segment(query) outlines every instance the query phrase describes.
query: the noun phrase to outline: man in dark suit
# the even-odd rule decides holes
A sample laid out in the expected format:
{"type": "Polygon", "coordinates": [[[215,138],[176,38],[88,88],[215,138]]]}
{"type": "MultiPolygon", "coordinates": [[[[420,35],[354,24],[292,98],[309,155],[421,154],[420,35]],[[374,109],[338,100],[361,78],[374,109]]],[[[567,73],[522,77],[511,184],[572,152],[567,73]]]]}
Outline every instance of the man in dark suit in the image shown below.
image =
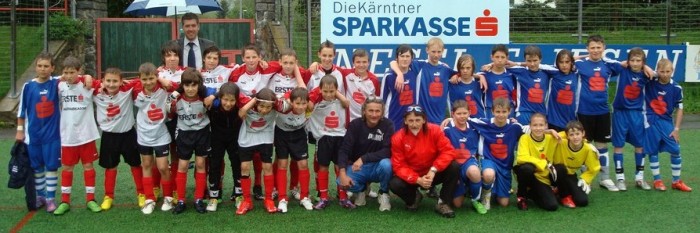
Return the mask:
{"type": "Polygon", "coordinates": [[[204,56],[203,52],[208,48],[217,45],[213,41],[198,37],[199,29],[199,20],[197,15],[193,13],[187,13],[182,16],[182,26],[185,36],[176,40],[171,41],[168,43],[177,43],[181,50],[180,57],[180,65],[183,67],[192,67],[199,70],[203,67],[204,56]]]}

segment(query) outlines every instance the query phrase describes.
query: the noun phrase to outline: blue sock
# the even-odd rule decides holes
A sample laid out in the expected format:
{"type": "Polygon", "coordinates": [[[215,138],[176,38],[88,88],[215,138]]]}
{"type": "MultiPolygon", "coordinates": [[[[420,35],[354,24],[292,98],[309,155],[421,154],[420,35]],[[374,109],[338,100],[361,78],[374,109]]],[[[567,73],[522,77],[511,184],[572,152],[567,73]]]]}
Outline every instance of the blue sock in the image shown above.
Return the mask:
{"type": "Polygon", "coordinates": [[[473,201],[479,200],[480,199],[482,183],[481,181],[475,182],[469,181],[469,187],[472,200],[473,201]]]}
{"type": "Polygon", "coordinates": [[[635,151],[635,163],[636,167],[635,176],[635,180],[643,180],[644,172],[644,164],[645,154],[641,153],[636,153],[635,151]]]}
{"type": "Polygon", "coordinates": [[[624,173],[623,158],[623,154],[621,153],[614,153],[613,159],[614,159],[615,166],[616,176],[618,180],[624,180],[624,173]]]}
{"type": "Polygon", "coordinates": [[[673,182],[677,182],[679,179],[680,181],[681,169],[681,164],[682,160],[680,154],[672,154],[671,157],[672,180],[673,182]]]}
{"type": "Polygon", "coordinates": [[[601,167],[599,175],[600,180],[605,180],[610,179],[609,176],[609,156],[607,147],[603,148],[598,148],[599,154],[599,159],[601,167]]]}
{"type": "Polygon", "coordinates": [[[651,154],[652,155],[649,155],[650,169],[652,172],[654,181],[655,180],[661,180],[660,169],[659,163],[659,159],[658,154],[651,154]]]}
{"type": "Polygon", "coordinates": [[[46,186],[47,184],[46,190],[47,198],[50,199],[54,199],[55,197],[57,186],[57,182],[58,178],[57,175],[57,171],[50,171],[46,172],[46,186]]]}
{"type": "Polygon", "coordinates": [[[38,197],[46,197],[46,181],[45,174],[43,170],[35,170],[34,173],[35,186],[36,192],[38,197]]]}

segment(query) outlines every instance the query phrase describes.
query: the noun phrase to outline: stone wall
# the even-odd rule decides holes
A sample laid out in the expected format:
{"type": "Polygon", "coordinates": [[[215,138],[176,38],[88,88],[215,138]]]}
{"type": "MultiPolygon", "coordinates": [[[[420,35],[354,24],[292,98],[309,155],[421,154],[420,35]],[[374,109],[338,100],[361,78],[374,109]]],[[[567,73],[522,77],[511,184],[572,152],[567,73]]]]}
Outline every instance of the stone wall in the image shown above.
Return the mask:
{"type": "Polygon", "coordinates": [[[86,36],[84,48],[84,72],[87,74],[96,75],[96,45],[95,24],[97,18],[104,18],[108,16],[107,5],[108,0],[76,0],[76,18],[86,21],[91,36],[86,36]]]}
{"type": "Polygon", "coordinates": [[[256,20],[256,42],[257,46],[261,48],[263,54],[260,55],[267,60],[277,60],[277,56],[278,52],[276,47],[274,44],[273,36],[270,24],[278,23],[277,19],[274,18],[276,17],[275,10],[276,0],[255,0],[256,20]]]}

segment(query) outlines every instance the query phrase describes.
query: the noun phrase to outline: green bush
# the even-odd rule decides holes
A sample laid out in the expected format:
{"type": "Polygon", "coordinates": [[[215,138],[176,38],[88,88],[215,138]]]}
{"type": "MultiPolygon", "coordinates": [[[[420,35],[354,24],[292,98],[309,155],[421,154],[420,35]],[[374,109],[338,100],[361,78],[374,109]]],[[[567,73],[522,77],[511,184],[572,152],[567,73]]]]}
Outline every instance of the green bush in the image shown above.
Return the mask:
{"type": "Polygon", "coordinates": [[[72,19],[71,17],[64,15],[60,13],[55,13],[57,14],[52,14],[49,18],[49,40],[69,40],[83,38],[88,32],[87,26],[84,21],[80,20],[72,19]]]}

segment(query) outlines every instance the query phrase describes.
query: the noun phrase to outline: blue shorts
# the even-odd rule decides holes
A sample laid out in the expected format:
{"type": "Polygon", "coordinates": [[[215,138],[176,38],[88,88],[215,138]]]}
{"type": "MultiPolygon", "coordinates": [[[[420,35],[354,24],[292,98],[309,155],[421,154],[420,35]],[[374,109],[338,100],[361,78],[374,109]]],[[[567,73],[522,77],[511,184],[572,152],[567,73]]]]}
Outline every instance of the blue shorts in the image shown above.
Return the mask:
{"type": "Polygon", "coordinates": [[[623,148],[626,141],[635,147],[643,147],[643,143],[646,141],[644,128],[645,116],[641,111],[633,110],[620,110],[616,109],[613,113],[612,120],[612,133],[611,137],[612,145],[617,148],[623,148]]]}
{"type": "Polygon", "coordinates": [[[472,166],[477,166],[478,168],[478,162],[475,157],[472,156],[466,161],[462,164],[460,166],[459,178],[458,183],[455,189],[455,197],[461,196],[465,195],[468,189],[469,183],[470,182],[467,176],[467,172],[468,168],[472,166]]]}
{"type": "Polygon", "coordinates": [[[57,171],[61,166],[60,158],[61,156],[61,148],[60,139],[55,141],[42,144],[29,144],[27,148],[31,166],[33,170],[38,171],[43,171],[45,166],[47,171],[57,171]]]}
{"type": "Polygon", "coordinates": [[[530,119],[533,112],[527,111],[516,112],[516,118],[519,124],[524,125],[529,125],[530,123],[530,119]]]}
{"type": "Polygon", "coordinates": [[[488,159],[484,159],[481,161],[482,165],[482,172],[487,169],[493,169],[495,172],[495,179],[494,184],[492,190],[492,196],[495,196],[497,198],[510,198],[510,193],[512,182],[512,171],[511,173],[512,168],[507,168],[498,166],[497,164],[492,161],[488,159]]]}
{"type": "Polygon", "coordinates": [[[647,140],[644,147],[645,154],[657,154],[661,152],[667,152],[671,154],[680,154],[680,146],[674,139],[669,136],[674,129],[673,121],[659,119],[653,122],[649,122],[650,126],[646,130],[646,138],[647,140]]]}

